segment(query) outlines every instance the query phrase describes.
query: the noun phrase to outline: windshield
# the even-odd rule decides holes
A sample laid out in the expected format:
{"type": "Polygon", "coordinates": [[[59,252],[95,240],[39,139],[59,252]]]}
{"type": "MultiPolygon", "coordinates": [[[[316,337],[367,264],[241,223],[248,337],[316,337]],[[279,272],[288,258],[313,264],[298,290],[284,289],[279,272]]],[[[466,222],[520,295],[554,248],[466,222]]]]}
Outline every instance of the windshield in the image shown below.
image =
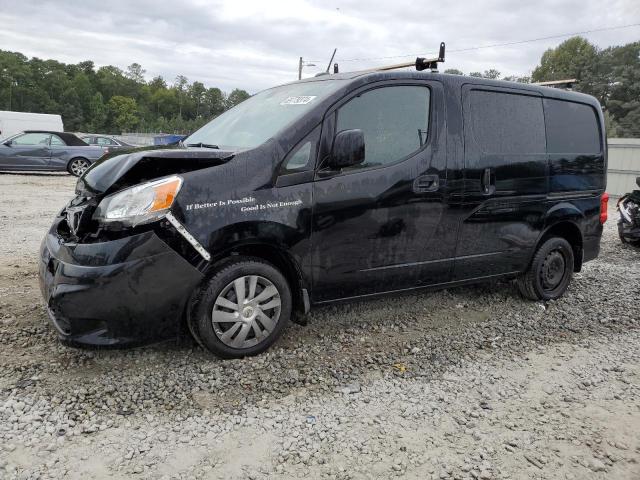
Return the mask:
{"type": "Polygon", "coordinates": [[[183,140],[183,145],[198,144],[215,145],[222,149],[240,149],[251,148],[263,143],[309,111],[322,100],[342,86],[344,81],[338,80],[326,80],[287,85],[263,91],[253,96],[217,117],[187,138],[183,140]]]}

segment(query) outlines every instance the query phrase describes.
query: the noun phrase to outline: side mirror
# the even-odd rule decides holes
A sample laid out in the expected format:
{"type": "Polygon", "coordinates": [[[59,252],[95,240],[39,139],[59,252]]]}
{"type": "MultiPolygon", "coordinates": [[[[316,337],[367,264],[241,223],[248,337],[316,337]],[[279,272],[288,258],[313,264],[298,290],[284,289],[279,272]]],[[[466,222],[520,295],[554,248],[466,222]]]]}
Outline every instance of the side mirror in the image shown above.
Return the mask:
{"type": "Polygon", "coordinates": [[[9,147],[12,146],[12,141],[10,140],[6,140],[8,141],[3,142],[4,145],[9,147]]]}
{"type": "Polygon", "coordinates": [[[332,169],[339,169],[352,166],[357,165],[363,162],[365,158],[365,144],[363,131],[359,129],[352,129],[338,132],[334,139],[332,151],[329,159],[328,164],[332,169]]]}

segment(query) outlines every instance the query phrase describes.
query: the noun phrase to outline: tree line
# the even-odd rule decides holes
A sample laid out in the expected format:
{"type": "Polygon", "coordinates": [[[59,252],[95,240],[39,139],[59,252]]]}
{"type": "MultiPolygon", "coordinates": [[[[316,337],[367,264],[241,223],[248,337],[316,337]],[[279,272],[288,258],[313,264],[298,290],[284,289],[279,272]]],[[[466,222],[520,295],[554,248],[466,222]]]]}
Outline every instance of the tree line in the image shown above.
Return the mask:
{"type": "Polygon", "coordinates": [[[30,59],[20,53],[0,50],[0,109],[16,111],[61,114],[66,131],[117,133],[134,131],[145,132],[187,133],[198,128],[214,117],[250,96],[245,90],[235,89],[228,94],[215,87],[206,88],[203,83],[196,81],[189,83],[188,79],[179,74],[170,85],[161,75],[146,82],[142,65],[133,63],[124,71],[114,66],[95,67],[93,61],[86,61],[75,64],[66,64],[54,60],[30,59]]]}
{"type": "MultiPolygon", "coordinates": [[[[73,64],[66,64],[53,60],[30,59],[20,53],[0,50],[0,108],[17,111],[61,114],[67,131],[118,133],[125,131],[188,133],[250,96],[245,90],[235,89],[227,94],[216,87],[208,87],[197,81],[190,83],[186,77],[178,75],[171,84],[161,76],[146,81],[145,71],[140,64],[133,63],[124,71],[114,66],[96,67],[91,60],[73,64]]],[[[600,102],[604,110],[608,136],[640,137],[640,42],[600,49],[584,38],[573,37],[546,51],[530,76],[515,76],[503,77],[499,71],[492,69],[481,72],[470,72],[471,76],[527,83],[575,78],[577,82],[573,89],[595,96],[600,102]]],[[[463,74],[459,69],[447,69],[444,73],[463,74]]]]}

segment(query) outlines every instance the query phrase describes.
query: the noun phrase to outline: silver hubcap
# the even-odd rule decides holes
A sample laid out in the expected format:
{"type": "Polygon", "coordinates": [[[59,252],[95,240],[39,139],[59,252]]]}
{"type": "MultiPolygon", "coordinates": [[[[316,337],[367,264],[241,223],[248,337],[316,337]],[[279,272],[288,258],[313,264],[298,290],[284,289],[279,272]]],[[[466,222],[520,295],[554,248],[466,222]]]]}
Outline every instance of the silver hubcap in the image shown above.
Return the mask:
{"type": "Polygon", "coordinates": [[[76,160],[72,162],[71,166],[71,170],[73,174],[77,176],[81,176],[87,169],[89,166],[88,162],[87,162],[83,160],[76,160]]]}
{"type": "Polygon", "coordinates": [[[215,334],[226,345],[237,349],[249,348],[258,344],[268,337],[275,327],[279,319],[281,310],[281,301],[279,291],[272,282],[262,276],[243,276],[229,283],[221,292],[215,302],[212,312],[212,323],[215,334]]]}

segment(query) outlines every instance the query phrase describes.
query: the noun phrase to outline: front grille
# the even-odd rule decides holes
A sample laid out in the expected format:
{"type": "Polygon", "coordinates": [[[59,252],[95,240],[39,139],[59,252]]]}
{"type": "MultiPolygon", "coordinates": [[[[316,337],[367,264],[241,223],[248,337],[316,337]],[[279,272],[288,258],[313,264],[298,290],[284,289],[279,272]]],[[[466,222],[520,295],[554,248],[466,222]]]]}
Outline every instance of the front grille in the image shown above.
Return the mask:
{"type": "Polygon", "coordinates": [[[67,233],[71,238],[78,239],[87,233],[91,232],[94,223],[92,217],[96,206],[96,202],[94,198],[76,197],[68,204],[62,212],[64,219],[65,227],[66,232],[59,233],[67,233]]]}

